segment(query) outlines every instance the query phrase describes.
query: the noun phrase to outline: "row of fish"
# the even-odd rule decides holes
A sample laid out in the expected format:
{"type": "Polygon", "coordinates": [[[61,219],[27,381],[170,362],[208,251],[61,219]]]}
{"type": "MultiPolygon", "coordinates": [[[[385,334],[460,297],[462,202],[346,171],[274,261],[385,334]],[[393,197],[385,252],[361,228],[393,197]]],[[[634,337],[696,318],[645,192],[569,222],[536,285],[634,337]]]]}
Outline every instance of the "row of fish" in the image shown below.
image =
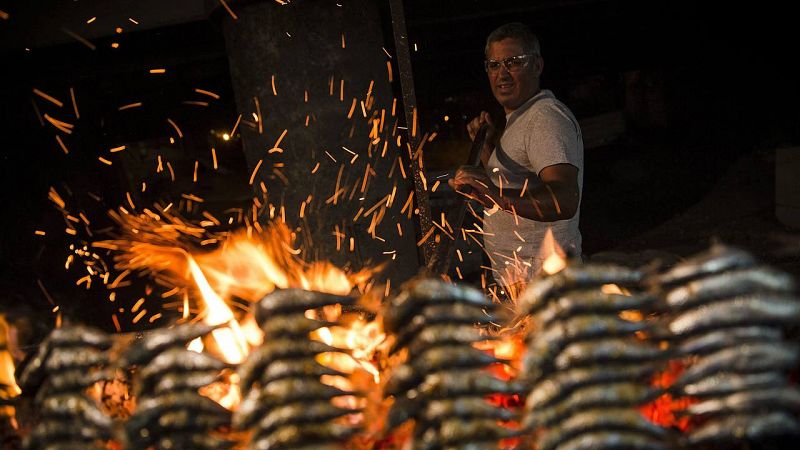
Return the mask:
{"type": "Polygon", "coordinates": [[[800,325],[800,304],[794,279],[787,274],[758,264],[751,253],[717,244],[708,251],[688,259],[666,271],[652,272],[598,264],[575,264],[554,275],[536,278],[518,300],[519,313],[532,319],[523,366],[524,381],[532,387],[526,401],[525,429],[531,431],[539,450],[594,448],[714,448],[800,436],[800,391],[787,379],[786,372],[797,369],[800,353],[797,341],[785,338],[785,330],[800,325]],[[690,419],[693,426],[688,435],[678,438],[670,431],[646,421],[636,408],[665,392],[680,398],[691,398],[693,403],[677,414],[690,419]],[[687,367],[672,384],[664,389],[651,385],[650,376],[662,368],[665,360],[679,361],[687,367]],[[631,291],[627,295],[602,293],[605,284],[631,291]]]}
{"type": "Polygon", "coordinates": [[[36,393],[32,400],[39,417],[23,444],[26,449],[102,449],[104,442],[112,438],[113,421],[84,391],[98,381],[112,379],[108,368],[109,362],[107,350],[113,345],[111,337],[101,331],[80,325],[66,325],[52,331],[18,377],[23,393],[36,393]]]}
{"type": "MultiPolygon", "coordinates": [[[[383,387],[383,395],[394,399],[387,421],[388,430],[413,420],[415,449],[496,449],[501,439],[526,438],[539,450],[710,448],[800,434],[800,392],[785,376],[800,363],[798,343],[787,338],[786,329],[800,325],[800,308],[795,281],[785,273],[758,264],[750,253],[718,245],[665,271],[639,270],[604,264],[572,264],[557,274],[535,278],[518,300],[518,315],[529,318],[530,329],[519,381],[502,380],[491,375],[487,367],[508,362],[475,348],[493,338],[482,329],[503,322],[500,309],[477,290],[426,278],[407,283],[401,293],[387,302],[383,315],[384,330],[394,338],[388,356],[405,361],[392,369],[383,387]],[[665,393],[696,400],[678,415],[692,418],[694,426],[685,437],[648,421],[638,408],[665,393]],[[654,387],[651,377],[676,359],[687,366],[670,387],[654,387]],[[523,415],[486,400],[497,394],[526,396],[523,415]]],[[[22,371],[19,382],[25,393],[36,392],[33,402],[41,416],[24,443],[30,449],[103,448],[104,441],[119,440],[126,449],[231,449],[242,434],[249,449],[343,449],[357,432],[362,394],[345,387],[347,375],[321,361],[349,351],[312,339],[321,328],[338,326],[320,312],[327,307],[355,308],[356,298],[297,289],[273,291],[254,306],[255,319],[266,337],[237,368],[209,355],[186,350],[187,343],[215,331],[216,326],[189,324],[147,332],[110,362],[111,336],[92,328],[67,325],[52,332],[22,371]],[[91,385],[132,369],[137,407],[125,422],[114,422],[85,392],[91,385]],[[234,371],[244,398],[233,413],[198,392],[234,371]]]]}
{"type": "Polygon", "coordinates": [[[360,394],[323,383],[323,377],[346,377],[344,373],[318,362],[318,357],[325,353],[347,353],[343,350],[309,338],[311,332],[337,324],[308,317],[307,312],[334,305],[353,306],[356,298],[296,289],[285,289],[270,293],[255,305],[255,318],[264,335],[263,344],[253,350],[237,370],[244,399],[233,415],[233,426],[238,430],[250,432],[248,448],[255,450],[280,449],[341,449],[349,438],[359,430],[348,423],[348,417],[361,411],[348,405],[342,401],[360,394]]]}
{"type": "Polygon", "coordinates": [[[422,279],[407,283],[403,291],[389,302],[384,314],[384,329],[396,337],[391,353],[407,352],[406,362],[394,368],[384,387],[384,396],[395,398],[389,413],[388,427],[392,429],[409,420],[414,420],[414,444],[416,449],[497,449],[499,440],[519,436],[520,430],[497,423],[515,419],[515,412],[487,402],[486,397],[493,394],[520,394],[524,387],[497,378],[484,371],[491,364],[506,362],[475,348],[473,344],[490,339],[476,326],[486,326],[495,319],[493,312],[496,306],[479,291],[468,287],[454,286],[434,279],[422,279]]]}
{"type": "Polygon", "coordinates": [[[666,321],[676,357],[684,358],[690,365],[669,389],[674,396],[689,396],[697,400],[682,413],[703,423],[688,434],[685,444],[690,449],[762,442],[766,440],[800,435],[800,424],[796,415],[800,410],[800,391],[789,382],[785,372],[797,368],[800,355],[797,342],[791,342],[784,337],[785,328],[800,325],[800,299],[796,298],[796,284],[789,275],[757,263],[752,255],[741,250],[717,244],[707,252],[698,255],[653,278],[650,283],[657,288],[667,308],[666,321]]]}
{"type": "Polygon", "coordinates": [[[231,421],[230,412],[216,402],[200,394],[200,389],[219,380],[225,364],[208,353],[200,353],[187,350],[187,344],[212,332],[216,327],[201,323],[188,324],[152,331],[132,343],[118,361],[121,369],[133,368],[134,393],[137,400],[136,408],[123,426],[122,440],[126,449],[135,450],[156,449],[163,450],[192,448],[198,450],[231,448],[235,442],[220,436],[220,432],[229,430],[231,421]]]}
{"type": "Polygon", "coordinates": [[[657,297],[637,290],[644,276],[644,272],[616,266],[577,263],[556,274],[535,279],[519,299],[520,314],[530,316],[530,331],[527,337],[527,351],[523,360],[522,378],[530,388],[526,401],[523,424],[540,450],[564,450],[632,448],[650,450],[673,448],[674,440],[671,432],[646,420],[638,410],[640,406],[655,399],[661,393],[648,382],[665,360],[665,353],[647,338],[656,332],[650,322],[643,319],[657,308],[657,297]],[[604,286],[614,284],[619,289],[631,289],[631,295],[604,292],[604,286]]]}

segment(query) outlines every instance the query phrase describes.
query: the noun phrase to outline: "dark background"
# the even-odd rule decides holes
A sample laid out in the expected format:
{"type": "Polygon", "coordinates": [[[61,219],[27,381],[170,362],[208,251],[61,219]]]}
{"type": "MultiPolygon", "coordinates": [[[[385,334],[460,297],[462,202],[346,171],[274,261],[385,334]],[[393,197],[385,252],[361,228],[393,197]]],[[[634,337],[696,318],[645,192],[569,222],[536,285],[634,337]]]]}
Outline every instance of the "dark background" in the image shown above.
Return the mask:
{"type": "MultiPolygon", "coordinates": [[[[408,0],[405,4],[410,41],[418,46],[412,58],[422,128],[440,135],[426,150],[430,171],[444,171],[461,164],[466,154],[465,122],[483,109],[502,121],[502,112],[491,96],[482,66],[485,37],[494,27],[513,20],[529,24],[541,39],[545,68],[542,83],[568,105],[582,122],[600,117],[599,134],[609,139],[586,150],[581,226],[587,255],[618,253],[629,259],[650,249],[686,255],[706,247],[711,236],[746,247],[765,260],[799,274],[800,238],[774,219],[775,148],[798,145],[800,125],[796,38],[788,7],[749,3],[678,1],[598,1],[408,0]],[[610,134],[602,118],[609,114],[624,119],[624,130],[610,134]]],[[[134,138],[166,147],[163,114],[181,124],[187,137],[174,157],[201,161],[203,173],[209,172],[208,143],[219,145],[222,174],[215,177],[201,176],[206,191],[220,193],[219,204],[248,198],[247,169],[238,142],[220,143],[218,132],[229,129],[236,114],[221,23],[226,13],[210,1],[203,10],[182,21],[179,2],[164,2],[151,15],[150,28],[125,22],[98,19],[94,52],[64,35],[57,25],[63,21],[76,31],[92,14],[64,14],[70,3],[4,1],[0,6],[10,17],[0,21],[0,58],[4,80],[0,86],[2,236],[0,242],[0,304],[49,316],[51,308],[39,284],[60,304],[73,304],[74,313],[102,317],[107,328],[108,302],[97,302],[98,293],[75,287],[76,273],[62,269],[70,241],[62,217],[46,198],[51,185],[66,197],[67,192],[93,192],[102,198],[101,202],[67,201],[101,222],[104,211],[122,203],[131,178],[100,168],[97,156],[121,140],[134,138]],[[65,156],[55,141],[52,127],[41,125],[31,103],[47,104],[31,93],[36,87],[61,99],[70,111],[69,87],[75,88],[82,118],[65,156]],[[193,88],[212,90],[223,97],[202,110],[181,106],[181,101],[198,99],[193,88]],[[118,106],[138,101],[146,104],[144,111],[117,111],[118,106]],[[146,68],[169,67],[165,76],[148,75],[146,68]],[[159,121],[151,120],[146,111],[159,111],[159,121]],[[47,236],[34,236],[34,230],[46,230],[47,236]],[[164,25],[152,25],[161,16],[164,25]]],[[[394,51],[387,1],[379,1],[386,49],[394,51]]],[[[155,179],[142,201],[159,200],[159,179],[155,179]]],[[[120,1],[118,9],[132,8],[135,2],[120,1]]],[[[110,224],[92,223],[98,229],[110,224]]]]}

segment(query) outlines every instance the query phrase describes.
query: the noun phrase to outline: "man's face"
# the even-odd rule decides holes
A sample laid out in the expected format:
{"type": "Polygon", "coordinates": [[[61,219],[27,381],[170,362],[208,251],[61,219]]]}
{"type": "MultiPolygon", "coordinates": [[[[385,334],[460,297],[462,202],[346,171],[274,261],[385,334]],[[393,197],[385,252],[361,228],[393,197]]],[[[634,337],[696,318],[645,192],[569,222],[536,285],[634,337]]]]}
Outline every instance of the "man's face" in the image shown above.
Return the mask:
{"type": "MultiPolygon", "coordinates": [[[[502,63],[498,70],[489,70],[487,74],[493,94],[499,103],[504,107],[506,114],[516,109],[535,94],[539,88],[539,77],[542,67],[541,57],[535,56],[529,58],[526,66],[514,71],[509,71],[502,63]]],[[[507,38],[500,41],[491,42],[486,60],[503,61],[508,58],[525,54],[523,47],[517,39],[507,38]]]]}

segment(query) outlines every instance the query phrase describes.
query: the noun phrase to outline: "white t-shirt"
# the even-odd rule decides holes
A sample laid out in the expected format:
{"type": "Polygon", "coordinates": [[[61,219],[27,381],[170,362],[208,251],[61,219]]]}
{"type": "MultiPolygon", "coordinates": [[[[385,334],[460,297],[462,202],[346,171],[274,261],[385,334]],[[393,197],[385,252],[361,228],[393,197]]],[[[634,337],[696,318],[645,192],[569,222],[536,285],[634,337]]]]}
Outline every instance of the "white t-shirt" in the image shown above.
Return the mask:
{"type": "MultiPolygon", "coordinates": [[[[500,188],[522,189],[526,178],[532,173],[539,174],[544,167],[565,163],[575,166],[578,170],[578,186],[582,196],[584,159],[582,136],[577,120],[566,106],[555,98],[550,90],[542,90],[516,110],[507,115],[507,125],[499,142],[488,161],[487,173],[494,184],[500,188]]],[[[581,235],[579,229],[579,211],[571,219],[552,222],[539,222],[514,215],[501,210],[494,212],[487,210],[484,217],[484,240],[487,253],[492,261],[495,279],[502,285],[509,285],[529,278],[541,270],[544,259],[551,254],[552,249],[541,247],[547,231],[551,229],[556,242],[565,253],[574,256],[581,255],[581,235]]],[[[527,189],[536,188],[529,182],[527,189]]]]}

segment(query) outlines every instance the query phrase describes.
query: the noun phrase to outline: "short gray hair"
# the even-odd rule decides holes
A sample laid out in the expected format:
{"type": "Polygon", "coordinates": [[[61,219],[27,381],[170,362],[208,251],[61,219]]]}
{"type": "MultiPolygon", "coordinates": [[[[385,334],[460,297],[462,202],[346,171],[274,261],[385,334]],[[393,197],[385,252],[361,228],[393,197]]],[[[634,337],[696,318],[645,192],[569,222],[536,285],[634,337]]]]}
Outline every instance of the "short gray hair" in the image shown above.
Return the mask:
{"type": "Polygon", "coordinates": [[[502,25],[490,33],[487,38],[485,50],[485,55],[488,55],[490,44],[496,42],[510,38],[515,39],[520,42],[526,54],[531,54],[541,56],[541,49],[539,41],[536,35],[524,24],[517,22],[513,22],[502,25]]]}

